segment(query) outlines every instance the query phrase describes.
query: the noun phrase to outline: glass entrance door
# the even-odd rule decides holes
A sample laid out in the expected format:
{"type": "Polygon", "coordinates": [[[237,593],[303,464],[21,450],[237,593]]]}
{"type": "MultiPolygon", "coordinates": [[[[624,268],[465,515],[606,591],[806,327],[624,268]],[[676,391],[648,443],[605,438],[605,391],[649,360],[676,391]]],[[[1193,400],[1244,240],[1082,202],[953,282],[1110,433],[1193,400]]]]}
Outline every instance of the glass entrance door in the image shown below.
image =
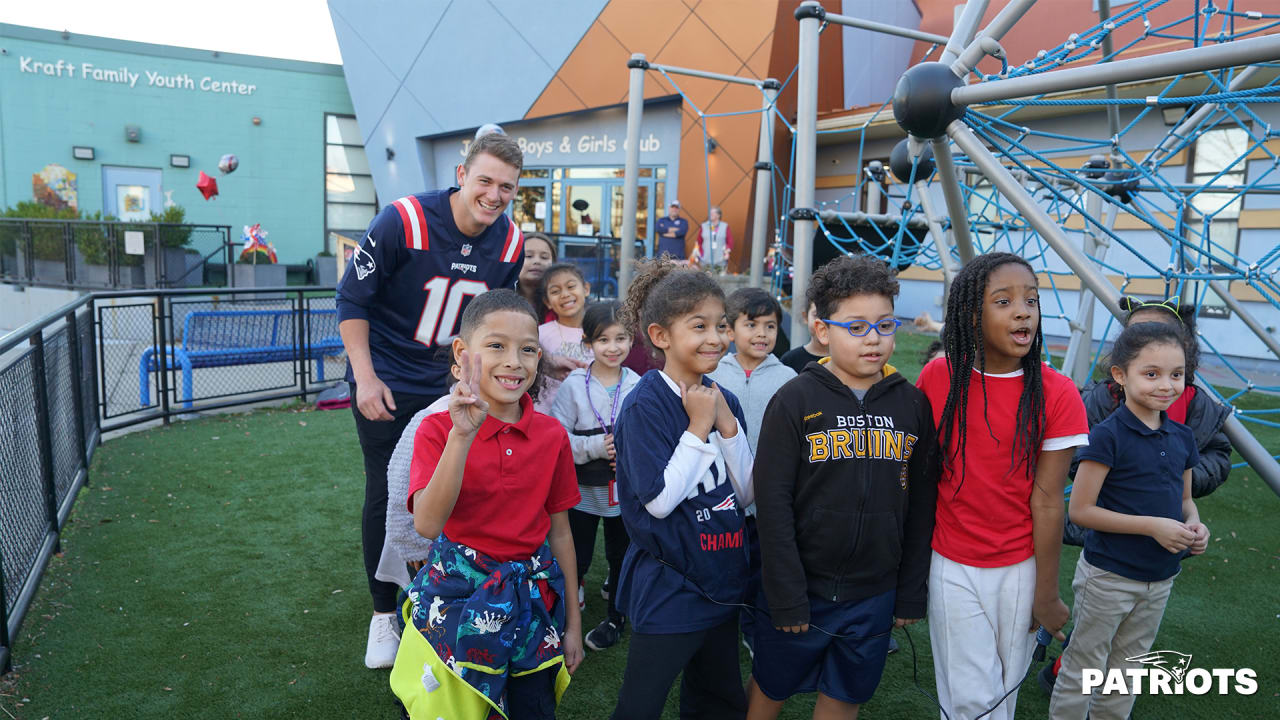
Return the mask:
{"type": "Polygon", "coordinates": [[[545,232],[558,230],[554,225],[549,225],[552,214],[548,201],[549,173],[547,169],[534,168],[522,170],[520,185],[511,206],[512,216],[518,227],[524,232],[545,232]]]}
{"type": "Polygon", "coordinates": [[[567,191],[564,195],[564,203],[565,233],[569,235],[592,236],[603,233],[603,228],[608,227],[608,210],[603,203],[606,187],[602,184],[567,183],[567,191]]]}

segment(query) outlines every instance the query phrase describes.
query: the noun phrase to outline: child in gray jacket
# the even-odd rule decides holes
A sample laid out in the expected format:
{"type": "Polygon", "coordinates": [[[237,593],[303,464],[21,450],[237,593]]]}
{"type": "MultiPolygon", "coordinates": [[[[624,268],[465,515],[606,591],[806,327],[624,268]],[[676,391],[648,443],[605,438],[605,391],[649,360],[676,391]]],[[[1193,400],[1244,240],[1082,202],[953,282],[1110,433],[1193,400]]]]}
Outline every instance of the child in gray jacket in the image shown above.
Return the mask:
{"type": "MultiPolygon", "coordinates": [[[[784,364],[772,354],[777,339],[782,310],[778,301],[767,292],[758,288],[742,288],[731,293],[726,301],[726,317],[731,326],[730,337],[735,344],[736,352],[727,354],[708,377],[738,398],[746,421],[747,440],[754,456],[757,450],[761,425],[768,404],[778,390],[797,375],[796,371],[784,364]]],[[[745,508],[750,574],[748,582],[747,598],[754,598],[758,591],[760,579],[760,552],[755,515],[756,510],[754,503],[745,508]]],[[[740,624],[746,646],[753,653],[755,620],[751,611],[745,610],[740,614],[740,624]]]]}
{"type": "Polygon", "coordinates": [[[768,403],[781,386],[796,376],[796,372],[779,361],[772,353],[777,341],[778,329],[782,316],[782,311],[778,301],[767,292],[758,288],[742,288],[729,295],[726,302],[726,317],[731,327],[730,335],[737,352],[726,355],[709,377],[721,387],[730,391],[740,400],[747,424],[747,438],[753,454],[756,452],[761,423],[768,403]]]}

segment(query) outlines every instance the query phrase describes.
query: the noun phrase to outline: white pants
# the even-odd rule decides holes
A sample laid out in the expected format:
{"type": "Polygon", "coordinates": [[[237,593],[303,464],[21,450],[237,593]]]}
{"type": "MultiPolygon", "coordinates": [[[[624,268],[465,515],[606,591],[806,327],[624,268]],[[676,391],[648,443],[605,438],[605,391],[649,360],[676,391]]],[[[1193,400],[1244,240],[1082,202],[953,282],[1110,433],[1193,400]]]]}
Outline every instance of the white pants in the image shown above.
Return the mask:
{"type": "MultiPolygon", "coordinates": [[[[1036,570],[1034,557],[1011,566],[992,568],[973,567],[952,561],[933,551],[928,590],[928,619],[939,702],[953,720],[971,720],[989,709],[1026,676],[1035,646],[1035,634],[1031,629],[1036,570]]],[[[996,720],[1013,720],[1017,696],[1016,690],[985,718],[996,720]]]]}

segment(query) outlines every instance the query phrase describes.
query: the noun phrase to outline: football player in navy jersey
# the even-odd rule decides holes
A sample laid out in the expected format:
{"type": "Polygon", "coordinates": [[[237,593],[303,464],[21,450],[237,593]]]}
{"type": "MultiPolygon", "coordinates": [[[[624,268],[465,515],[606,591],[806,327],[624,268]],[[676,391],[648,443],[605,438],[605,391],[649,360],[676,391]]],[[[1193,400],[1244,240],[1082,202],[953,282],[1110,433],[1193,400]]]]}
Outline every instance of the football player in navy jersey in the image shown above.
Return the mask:
{"type": "Polygon", "coordinates": [[[349,360],[346,378],[355,401],[352,407],[367,476],[362,521],[363,556],[374,607],[364,661],[369,668],[391,667],[399,645],[398,629],[394,615],[397,585],[374,578],[384,543],[388,461],[410,418],[448,391],[448,359],[439,357],[440,347],[449,347],[464,309],[472,298],[493,288],[514,288],[523,262],[523,235],[504,211],[515,194],[524,158],[516,142],[502,133],[489,133],[471,142],[463,164],[457,168],[457,187],[405,196],[384,207],[371,223],[336,291],[339,328],[349,360]]]}

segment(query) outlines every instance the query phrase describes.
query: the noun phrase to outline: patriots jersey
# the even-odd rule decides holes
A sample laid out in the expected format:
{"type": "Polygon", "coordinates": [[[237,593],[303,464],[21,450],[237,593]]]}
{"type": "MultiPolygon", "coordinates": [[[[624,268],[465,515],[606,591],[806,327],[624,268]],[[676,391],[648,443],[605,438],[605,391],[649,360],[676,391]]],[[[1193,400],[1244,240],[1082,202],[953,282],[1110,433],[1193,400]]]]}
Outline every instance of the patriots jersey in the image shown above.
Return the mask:
{"type": "MultiPolygon", "coordinates": [[[[363,319],[369,321],[369,348],[375,374],[393,391],[424,395],[440,395],[447,392],[450,378],[448,358],[440,354],[457,334],[462,312],[473,297],[494,288],[515,288],[523,263],[523,235],[505,214],[475,238],[460,233],[454,221],[449,198],[456,188],[416,194],[396,200],[380,211],[357,248],[337,287],[338,320],[363,319]]],[[[353,383],[353,371],[348,364],[346,380],[353,383]]]]}

